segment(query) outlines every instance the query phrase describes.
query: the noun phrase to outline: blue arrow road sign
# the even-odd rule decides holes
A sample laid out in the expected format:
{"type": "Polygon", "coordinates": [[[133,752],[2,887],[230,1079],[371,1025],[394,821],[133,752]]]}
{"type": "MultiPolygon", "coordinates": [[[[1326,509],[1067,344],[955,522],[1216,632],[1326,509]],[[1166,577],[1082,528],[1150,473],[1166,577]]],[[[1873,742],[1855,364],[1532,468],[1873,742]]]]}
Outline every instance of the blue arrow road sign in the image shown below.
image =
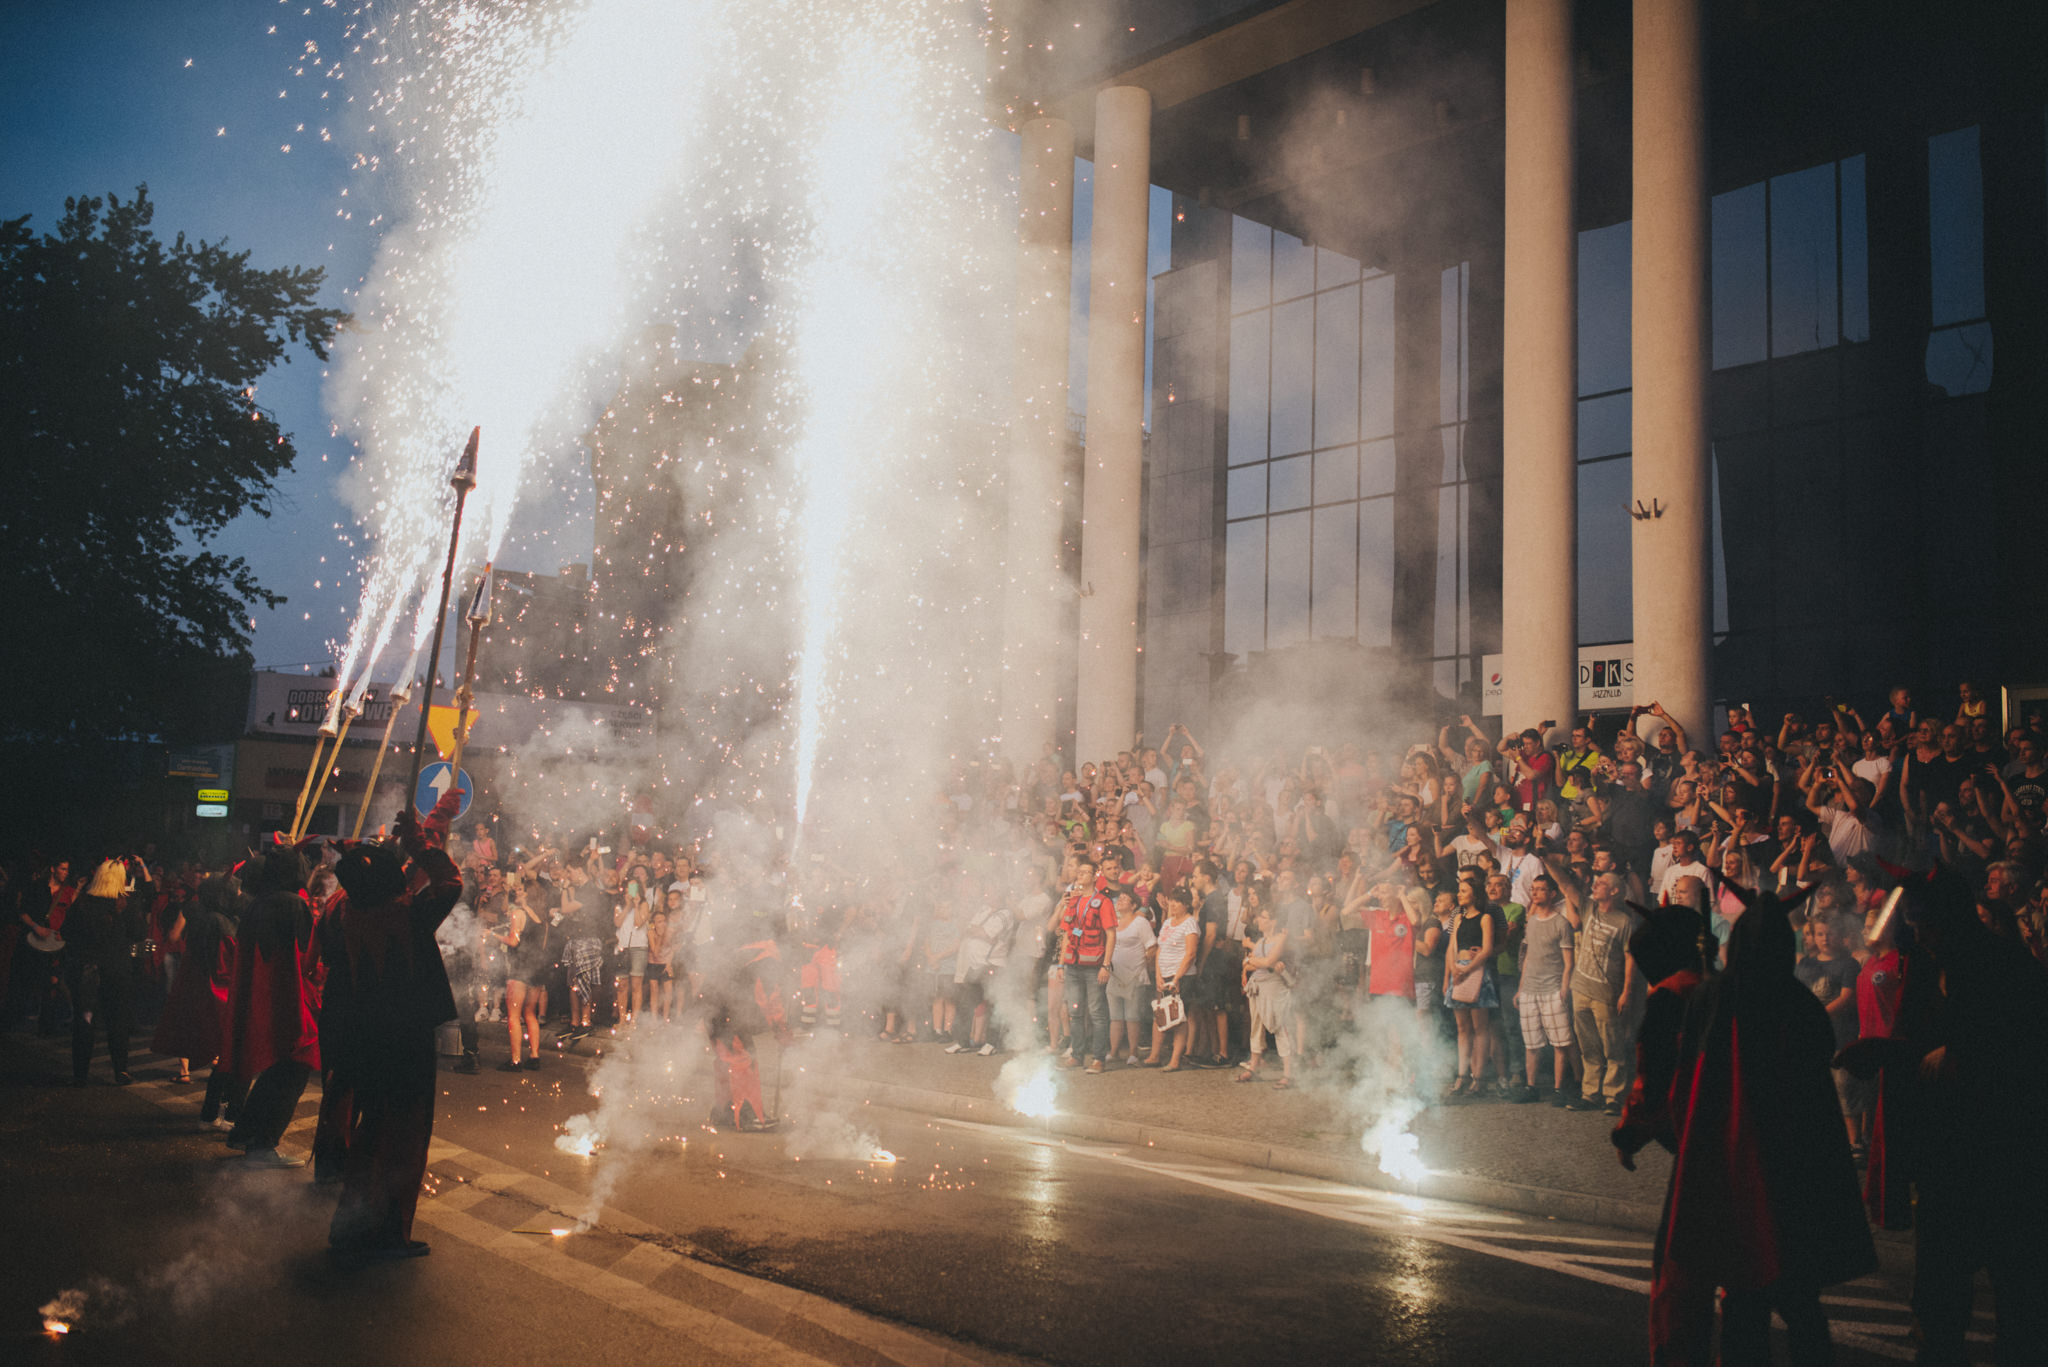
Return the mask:
{"type": "Polygon", "coordinates": [[[436,761],[422,769],[414,796],[415,806],[422,818],[429,815],[441,797],[451,785],[460,791],[460,800],[456,815],[457,820],[465,815],[470,808],[474,795],[473,780],[466,770],[456,770],[446,761],[436,761]]]}

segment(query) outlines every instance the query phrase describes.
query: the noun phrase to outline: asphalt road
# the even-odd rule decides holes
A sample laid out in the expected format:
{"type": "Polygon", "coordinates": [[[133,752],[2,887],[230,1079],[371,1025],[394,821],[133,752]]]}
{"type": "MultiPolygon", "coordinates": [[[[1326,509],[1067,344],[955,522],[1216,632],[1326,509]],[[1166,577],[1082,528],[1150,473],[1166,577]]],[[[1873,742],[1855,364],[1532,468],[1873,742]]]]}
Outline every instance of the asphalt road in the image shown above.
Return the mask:
{"type": "MultiPolygon", "coordinates": [[[[507,1357],[622,1362],[643,1347],[695,1361],[989,1361],[1017,1357],[1078,1364],[1212,1361],[1622,1363],[1642,1360],[1649,1241],[1638,1233],[1568,1225],[1150,1152],[1133,1152],[859,1106],[822,1080],[795,1079],[786,1108],[807,1123],[775,1136],[720,1133],[705,1127],[695,1043],[681,1032],[632,1066],[596,1072],[609,1144],[586,1158],[556,1146],[575,1115],[593,1113],[591,1060],[551,1059],[540,1073],[445,1074],[435,1153],[417,1234],[435,1245],[427,1261],[366,1269],[335,1268],[320,1250],[331,1202],[300,1172],[248,1172],[195,1123],[199,1088],[169,1085],[167,1066],[144,1058],[136,1087],[58,1087],[66,1065],[53,1050],[10,1036],[0,1050],[0,1133],[9,1199],[0,1203],[0,1360],[30,1362],[268,1362],[281,1332],[298,1362],[357,1362],[402,1349],[414,1360],[502,1363],[507,1357]],[[37,1333],[39,1305],[66,1287],[88,1290],[80,1328],[61,1341],[37,1333]]],[[[1832,1309],[1845,1363],[1904,1358],[1902,1285],[1895,1267],[1838,1293],[1832,1309]]],[[[309,1142],[317,1084],[289,1141],[309,1142]]]]}

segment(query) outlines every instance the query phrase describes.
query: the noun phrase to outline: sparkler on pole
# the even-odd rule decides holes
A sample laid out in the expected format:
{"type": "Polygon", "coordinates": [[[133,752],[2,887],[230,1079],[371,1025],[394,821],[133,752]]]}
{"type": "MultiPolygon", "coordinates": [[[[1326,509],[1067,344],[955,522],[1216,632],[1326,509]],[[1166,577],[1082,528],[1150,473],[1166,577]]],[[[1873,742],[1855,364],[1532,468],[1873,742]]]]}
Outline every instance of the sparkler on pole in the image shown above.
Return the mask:
{"type": "Polygon", "coordinates": [[[335,734],[336,715],[342,699],[338,681],[336,690],[329,696],[326,715],[316,733],[316,742],[288,832],[295,843],[298,837],[298,829],[304,817],[307,802],[327,738],[335,734]]]}
{"type": "Polygon", "coordinates": [[[473,697],[472,685],[482,630],[490,623],[492,614],[491,595],[492,565],[487,561],[465,617],[472,630],[463,676],[456,694],[457,715],[451,764],[459,773],[470,724],[473,697]]]}
{"type": "MultiPolygon", "coordinates": [[[[331,777],[351,723],[362,711],[362,688],[342,704],[339,723],[333,734],[333,741],[325,766],[311,800],[304,808],[301,817],[292,833],[294,844],[303,838],[331,777]]],[[[332,716],[322,726],[323,733],[334,722],[332,716]]]]}
{"type": "Polygon", "coordinates": [[[480,426],[473,429],[466,448],[450,481],[457,499],[451,526],[448,554],[444,569],[427,673],[425,678],[421,713],[412,751],[410,772],[403,800],[411,803],[422,764],[422,752],[428,737],[428,723],[442,643],[442,634],[451,591],[464,505],[469,492],[476,486],[477,453],[480,440],[480,426]]]}
{"type": "Polygon", "coordinates": [[[392,733],[399,715],[411,694],[419,652],[416,646],[389,697],[390,709],[381,741],[351,835],[351,839],[360,839],[366,816],[373,799],[385,757],[389,750],[392,733]]]}

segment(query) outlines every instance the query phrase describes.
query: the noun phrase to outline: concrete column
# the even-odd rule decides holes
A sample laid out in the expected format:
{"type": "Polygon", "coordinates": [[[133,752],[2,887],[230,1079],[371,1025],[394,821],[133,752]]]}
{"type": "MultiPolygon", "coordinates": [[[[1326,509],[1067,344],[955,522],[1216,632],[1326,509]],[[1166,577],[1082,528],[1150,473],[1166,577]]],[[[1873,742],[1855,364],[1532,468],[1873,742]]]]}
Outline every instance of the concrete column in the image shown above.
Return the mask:
{"type": "Polygon", "coordinates": [[[1065,656],[1060,648],[1062,479],[1066,442],[1073,202],[1074,132],[1066,121],[1051,118],[1031,121],[1020,130],[1022,153],[1010,453],[1006,487],[1007,519],[1000,734],[1003,752],[1021,764],[1035,761],[1055,738],[1056,712],[1065,656]]]}
{"type": "Polygon", "coordinates": [[[1079,660],[1077,698],[1076,763],[1101,760],[1131,746],[1136,726],[1141,478],[1151,100],[1147,90],[1113,86],[1097,96],[1094,146],[1086,451],[1084,466],[1079,660]]]}
{"type": "Polygon", "coordinates": [[[1700,748],[1712,749],[1710,495],[1706,392],[1709,367],[1707,282],[1708,220],[1705,155],[1704,40],[1699,0],[1634,0],[1632,294],[1633,498],[1649,515],[1633,522],[1634,695],[1637,703],[1661,702],[1700,748]]]}
{"type": "Polygon", "coordinates": [[[1503,724],[1515,731],[1549,719],[1568,726],[1577,708],[1576,243],[1572,0],[1517,0],[1506,9],[1502,588],[1503,724]]]}

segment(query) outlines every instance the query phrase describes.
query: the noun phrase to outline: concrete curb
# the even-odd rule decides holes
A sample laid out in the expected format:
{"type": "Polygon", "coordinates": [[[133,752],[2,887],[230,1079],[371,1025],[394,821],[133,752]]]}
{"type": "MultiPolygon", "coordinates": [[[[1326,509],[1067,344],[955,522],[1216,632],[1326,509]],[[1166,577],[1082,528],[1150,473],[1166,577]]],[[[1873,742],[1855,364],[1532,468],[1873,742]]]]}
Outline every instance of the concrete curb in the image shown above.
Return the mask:
{"type": "Polygon", "coordinates": [[[1379,1171],[1374,1161],[1257,1142],[1080,1114],[1061,1114],[1041,1121],[1025,1118],[996,1101],[850,1076],[846,1081],[874,1104],[944,1118],[997,1125],[1099,1143],[1205,1157],[1259,1169],[1487,1207],[1527,1215],[1647,1232],[1657,1230],[1661,1209],[1640,1202],[1506,1182],[1464,1173],[1434,1171],[1417,1184],[1402,1183],[1379,1171]]]}

